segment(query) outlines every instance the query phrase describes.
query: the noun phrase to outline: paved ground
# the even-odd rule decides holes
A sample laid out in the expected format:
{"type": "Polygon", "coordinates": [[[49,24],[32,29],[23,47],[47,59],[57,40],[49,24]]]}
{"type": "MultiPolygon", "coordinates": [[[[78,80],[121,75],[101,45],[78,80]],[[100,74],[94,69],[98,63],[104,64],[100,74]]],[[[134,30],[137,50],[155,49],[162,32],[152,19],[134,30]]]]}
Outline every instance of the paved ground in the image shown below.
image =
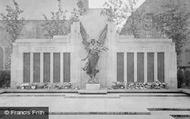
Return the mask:
{"type": "MultiPolygon", "coordinates": [[[[176,119],[169,115],[175,115],[180,116],[181,114],[184,118],[175,118],[178,119],[185,119],[190,118],[190,96],[182,93],[110,93],[106,95],[83,95],[75,93],[4,93],[0,95],[0,107],[7,106],[48,106],[50,113],[50,119],[176,119]]],[[[188,92],[189,90],[185,91],[188,92]]]]}

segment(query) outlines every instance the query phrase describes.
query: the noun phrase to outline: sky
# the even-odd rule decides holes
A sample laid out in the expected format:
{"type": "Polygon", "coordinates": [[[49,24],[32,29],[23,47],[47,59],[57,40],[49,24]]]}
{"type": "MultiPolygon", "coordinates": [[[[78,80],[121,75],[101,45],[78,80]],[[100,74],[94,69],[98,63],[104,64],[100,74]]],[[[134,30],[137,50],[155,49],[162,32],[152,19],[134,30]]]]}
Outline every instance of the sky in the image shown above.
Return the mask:
{"type": "MultiPolygon", "coordinates": [[[[24,11],[24,13],[22,15],[25,19],[30,20],[43,20],[43,14],[50,15],[50,11],[55,11],[57,8],[57,0],[16,0],[19,4],[21,9],[25,10],[24,11]]],[[[76,0],[62,0],[62,4],[65,6],[63,7],[69,11],[76,7],[76,0]]],[[[102,8],[106,0],[89,0],[89,7],[92,8],[102,8]]],[[[5,11],[5,6],[8,5],[12,3],[12,0],[0,0],[0,13],[6,12],[5,11]]],[[[139,0],[137,6],[139,6],[146,0],[139,0]]]]}

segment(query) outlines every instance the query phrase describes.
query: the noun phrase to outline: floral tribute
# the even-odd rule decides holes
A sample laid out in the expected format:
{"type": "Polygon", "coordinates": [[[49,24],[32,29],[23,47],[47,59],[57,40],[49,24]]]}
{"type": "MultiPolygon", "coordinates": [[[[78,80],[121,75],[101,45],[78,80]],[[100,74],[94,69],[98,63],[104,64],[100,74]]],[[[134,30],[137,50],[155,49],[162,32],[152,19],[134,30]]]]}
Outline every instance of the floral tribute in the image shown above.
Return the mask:
{"type": "Polygon", "coordinates": [[[17,89],[34,89],[32,90],[39,89],[72,89],[72,84],[69,82],[65,82],[63,83],[22,83],[21,85],[17,86],[17,89]]]}
{"type": "Polygon", "coordinates": [[[167,83],[163,83],[159,81],[154,81],[156,82],[148,82],[144,83],[138,82],[131,83],[119,82],[113,82],[112,89],[167,89],[168,88],[167,83]]]}

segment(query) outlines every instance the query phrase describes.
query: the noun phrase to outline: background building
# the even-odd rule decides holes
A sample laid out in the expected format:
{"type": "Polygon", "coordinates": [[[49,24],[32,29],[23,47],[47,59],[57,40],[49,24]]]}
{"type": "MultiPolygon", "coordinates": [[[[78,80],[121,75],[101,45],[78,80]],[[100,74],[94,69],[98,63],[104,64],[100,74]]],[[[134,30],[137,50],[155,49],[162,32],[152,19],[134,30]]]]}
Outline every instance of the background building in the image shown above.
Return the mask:
{"type": "MultiPolygon", "coordinates": [[[[162,6],[168,3],[173,4],[177,4],[188,13],[190,13],[190,7],[189,9],[190,3],[190,1],[188,0],[146,0],[128,19],[126,22],[126,23],[120,33],[122,35],[130,35],[132,34],[130,30],[132,17],[134,17],[135,21],[136,33],[136,37],[141,38],[163,38],[167,36],[162,35],[156,28],[154,24],[153,15],[154,15],[163,11],[163,10],[162,6]]],[[[180,58],[179,66],[190,66],[190,40],[186,41],[182,49],[182,53],[180,58]]],[[[190,27],[190,18],[189,20],[189,29],[190,27]]]]}

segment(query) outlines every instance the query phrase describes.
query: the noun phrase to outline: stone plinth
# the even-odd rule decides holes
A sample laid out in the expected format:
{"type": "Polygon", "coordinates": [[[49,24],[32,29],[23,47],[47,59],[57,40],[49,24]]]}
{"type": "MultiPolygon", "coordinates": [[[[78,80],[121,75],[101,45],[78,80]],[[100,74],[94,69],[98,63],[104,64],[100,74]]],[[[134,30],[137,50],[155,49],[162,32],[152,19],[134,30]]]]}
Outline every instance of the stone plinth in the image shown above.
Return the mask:
{"type": "Polygon", "coordinates": [[[107,94],[107,90],[78,90],[78,93],[81,94],[107,94]]]}
{"type": "Polygon", "coordinates": [[[100,84],[86,84],[86,90],[99,90],[100,88],[100,84]]]}

